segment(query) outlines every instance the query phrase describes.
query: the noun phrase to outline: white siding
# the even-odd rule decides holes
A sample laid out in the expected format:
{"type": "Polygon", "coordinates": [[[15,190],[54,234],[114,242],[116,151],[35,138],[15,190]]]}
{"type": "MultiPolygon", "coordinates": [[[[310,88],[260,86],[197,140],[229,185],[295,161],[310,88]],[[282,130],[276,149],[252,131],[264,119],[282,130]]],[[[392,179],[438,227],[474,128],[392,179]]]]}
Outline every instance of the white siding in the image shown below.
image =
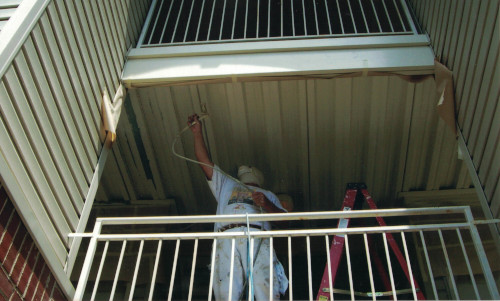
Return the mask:
{"type": "Polygon", "coordinates": [[[448,68],[453,71],[458,121],[478,175],[494,216],[500,217],[500,138],[500,94],[499,77],[500,73],[498,68],[500,30],[499,17],[499,0],[474,1],[470,0],[464,1],[445,0],[441,1],[420,0],[411,2],[424,29],[429,33],[435,53],[448,68]]]}
{"type": "MultiPolygon", "coordinates": [[[[101,119],[101,96],[104,89],[114,93],[117,89],[127,50],[134,45],[151,1],[116,0],[112,1],[69,1],[55,0],[40,8],[39,18],[30,28],[32,20],[20,21],[19,32],[26,31],[18,48],[4,48],[0,61],[2,73],[0,77],[0,149],[2,168],[0,175],[16,206],[31,232],[37,234],[34,238],[39,245],[44,256],[55,256],[57,262],[48,260],[54,272],[60,276],[65,263],[69,246],[68,234],[76,229],[83,206],[102,146],[104,137],[101,119]]],[[[6,12],[0,9],[0,17],[6,12]]],[[[19,39],[16,34],[11,37],[19,39]]]]}
{"type": "Polygon", "coordinates": [[[11,17],[15,12],[17,8],[22,1],[23,0],[0,0],[0,32],[1,34],[2,29],[11,17]]]}

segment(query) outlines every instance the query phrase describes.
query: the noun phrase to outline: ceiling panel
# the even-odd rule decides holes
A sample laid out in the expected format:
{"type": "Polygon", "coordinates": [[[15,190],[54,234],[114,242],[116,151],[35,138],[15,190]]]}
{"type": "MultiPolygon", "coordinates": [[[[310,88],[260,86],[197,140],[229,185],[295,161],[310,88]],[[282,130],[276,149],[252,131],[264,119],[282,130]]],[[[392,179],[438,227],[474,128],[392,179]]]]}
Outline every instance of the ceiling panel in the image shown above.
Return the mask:
{"type": "MultiPolygon", "coordinates": [[[[213,161],[226,171],[234,175],[239,165],[247,164],[259,167],[266,176],[265,187],[278,194],[285,193],[292,196],[297,211],[340,210],[346,184],[352,182],[365,182],[380,207],[401,207],[396,195],[403,191],[470,188],[471,183],[463,163],[457,159],[457,145],[454,136],[438,118],[436,110],[434,80],[428,79],[419,83],[411,83],[396,76],[377,76],[328,79],[271,81],[178,86],[131,89],[121,117],[118,129],[118,139],[104,174],[97,201],[125,203],[143,200],[175,200],[179,214],[213,214],[216,205],[200,168],[173,155],[171,149],[175,136],[186,126],[187,116],[195,112],[200,113],[207,112],[211,116],[203,123],[208,146],[213,161]]],[[[191,133],[187,130],[175,146],[178,153],[194,158],[191,133]]]]}

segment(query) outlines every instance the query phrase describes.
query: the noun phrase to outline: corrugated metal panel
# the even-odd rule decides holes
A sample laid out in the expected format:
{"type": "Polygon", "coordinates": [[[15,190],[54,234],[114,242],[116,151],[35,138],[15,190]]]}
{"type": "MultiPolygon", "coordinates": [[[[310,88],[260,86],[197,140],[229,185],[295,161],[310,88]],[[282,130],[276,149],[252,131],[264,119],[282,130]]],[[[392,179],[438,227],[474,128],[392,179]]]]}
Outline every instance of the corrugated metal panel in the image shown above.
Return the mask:
{"type": "Polygon", "coordinates": [[[453,71],[456,97],[458,121],[474,163],[486,196],[491,205],[493,215],[500,216],[500,143],[499,137],[500,129],[500,110],[499,99],[500,95],[498,66],[500,30],[498,13],[499,9],[499,0],[473,1],[428,1],[412,1],[416,13],[423,27],[430,35],[436,55],[453,71]]]}
{"type": "Polygon", "coordinates": [[[105,88],[113,94],[119,85],[119,77],[124,64],[126,52],[138,38],[141,26],[150,5],[149,0],[137,1],[124,0],[108,1],[70,1],[57,0],[50,2],[1,77],[0,88],[0,150],[8,167],[2,173],[2,179],[8,191],[22,191],[25,201],[18,198],[13,199],[24,219],[35,218],[41,226],[52,249],[44,249],[42,243],[42,252],[54,252],[61,266],[52,268],[62,270],[67,260],[68,235],[76,229],[83,206],[104,140],[101,118],[101,96],[105,88]],[[23,211],[27,206],[34,212],[35,217],[23,211]]]}
{"type": "MultiPolygon", "coordinates": [[[[434,80],[429,79],[417,84],[408,82],[396,76],[382,76],[311,80],[291,80],[146,88],[131,90],[131,98],[120,121],[118,137],[111,168],[105,172],[97,201],[103,202],[175,198],[185,208],[178,207],[181,214],[200,214],[213,213],[215,204],[199,167],[176,158],[170,152],[171,143],[180,129],[184,128],[188,115],[194,112],[208,111],[210,117],[205,124],[208,145],[213,160],[225,170],[235,175],[238,164],[251,164],[262,169],[267,179],[266,187],[277,193],[285,193],[293,196],[297,211],[339,210],[347,182],[366,182],[373,196],[381,207],[397,206],[397,194],[402,191],[468,188],[471,184],[466,169],[456,155],[457,143],[436,112],[434,80]]],[[[194,158],[190,132],[184,134],[176,150],[194,158]]]]}
{"type": "Polygon", "coordinates": [[[14,13],[19,5],[21,4],[22,0],[1,0],[0,3],[0,32],[5,25],[14,13]]]}

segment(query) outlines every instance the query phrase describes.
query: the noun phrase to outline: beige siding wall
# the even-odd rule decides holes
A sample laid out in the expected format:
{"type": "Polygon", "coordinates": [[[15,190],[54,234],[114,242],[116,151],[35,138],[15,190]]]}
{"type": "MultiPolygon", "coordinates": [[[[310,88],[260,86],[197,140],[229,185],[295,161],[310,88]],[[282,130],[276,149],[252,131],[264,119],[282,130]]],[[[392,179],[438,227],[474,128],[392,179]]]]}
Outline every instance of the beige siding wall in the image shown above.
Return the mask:
{"type": "Polygon", "coordinates": [[[97,163],[104,137],[101,121],[101,93],[106,88],[112,96],[117,89],[127,50],[136,44],[150,4],[151,0],[75,1],[49,1],[36,23],[11,61],[1,61],[4,73],[0,74],[0,132],[1,178],[32,233],[38,231],[35,240],[42,245],[49,245],[53,248],[41,252],[51,252],[59,260],[60,268],[64,267],[69,245],[68,234],[75,230],[97,163]],[[39,225],[42,230],[34,229],[33,225],[39,225]]]}
{"type": "Polygon", "coordinates": [[[462,132],[480,180],[494,216],[500,217],[500,106],[499,102],[500,90],[499,84],[500,80],[498,67],[500,28],[498,13],[499,9],[499,0],[484,0],[480,1],[470,0],[465,1],[443,0],[439,1],[423,0],[413,0],[411,2],[422,26],[429,34],[437,57],[453,72],[456,99],[458,122],[462,132]]]}
{"type": "Polygon", "coordinates": [[[19,5],[22,1],[23,0],[0,0],[0,32],[1,32],[3,28],[10,18],[14,13],[19,5]]]}

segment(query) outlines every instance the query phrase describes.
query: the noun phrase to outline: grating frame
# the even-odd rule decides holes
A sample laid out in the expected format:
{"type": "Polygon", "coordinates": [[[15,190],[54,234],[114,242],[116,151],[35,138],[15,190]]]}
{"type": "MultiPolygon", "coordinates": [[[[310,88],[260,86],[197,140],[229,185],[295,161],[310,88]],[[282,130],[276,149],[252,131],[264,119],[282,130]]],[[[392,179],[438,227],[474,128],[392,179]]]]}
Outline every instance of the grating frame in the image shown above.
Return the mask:
{"type": "Polygon", "coordinates": [[[404,0],[212,0],[158,0],[151,8],[150,16],[146,22],[139,47],[176,45],[241,41],[269,40],[336,37],[394,35],[407,35],[418,34],[418,30],[413,22],[411,14],[404,0]]]}

